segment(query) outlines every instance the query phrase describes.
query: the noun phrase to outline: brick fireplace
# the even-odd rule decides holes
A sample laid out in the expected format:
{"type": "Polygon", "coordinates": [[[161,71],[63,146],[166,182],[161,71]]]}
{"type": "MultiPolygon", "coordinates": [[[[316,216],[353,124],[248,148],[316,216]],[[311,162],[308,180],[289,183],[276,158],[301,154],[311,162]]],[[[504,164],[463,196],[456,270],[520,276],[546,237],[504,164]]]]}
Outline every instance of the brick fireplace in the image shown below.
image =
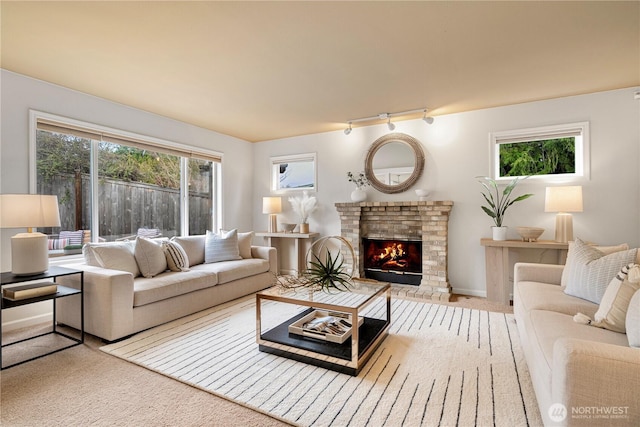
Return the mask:
{"type": "Polygon", "coordinates": [[[448,279],[448,220],[453,205],[453,201],[412,201],[408,202],[381,202],[335,203],[341,219],[341,235],[351,243],[356,253],[357,266],[346,266],[353,268],[354,276],[365,278],[363,256],[363,238],[376,239],[418,240],[422,242],[422,277],[418,286],[404,285],[393,285],[396,292],[413,296],[448,301],[451,295],[451,286],[448,279]]]}

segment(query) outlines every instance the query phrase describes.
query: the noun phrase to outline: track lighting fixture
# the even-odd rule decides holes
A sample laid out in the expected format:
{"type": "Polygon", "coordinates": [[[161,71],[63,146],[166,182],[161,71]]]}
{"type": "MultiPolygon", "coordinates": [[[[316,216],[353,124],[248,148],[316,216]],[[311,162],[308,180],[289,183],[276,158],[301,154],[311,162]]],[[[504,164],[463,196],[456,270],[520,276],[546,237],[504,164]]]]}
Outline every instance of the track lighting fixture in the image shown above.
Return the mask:
{"type": "Polygon", "coordinates": [[[431,124],[434,122],[434,118],[426,115],[427,111],[427,108],[422,108],[420,109],[410,110],[406,111],[391,113],[381,113],[375,116],[368,117],[349,120],[348,122],[348,127],[344,131],[345,135],[349,135],[353,129],[352,123],[365,122],[379,121],[386,120],[389,131],[395,130],[396,126],[395,124],[391,122],[391,116],[402,116],[411,115],[419,112],[423,112],[422,120],[424,120],[427,124],[431,124]]]}
{"type": "Polygon", "coordinates": [[[391,123],[390,118],[389,116],[387,123],[388,129],[391,131],[393,131],[395,128],[396,127],[395,124],[391,123]]]}
{"type": "Polygon", "coordinates": [[[426,122],[428,124],[432,124],[434,122],[434,118],[430,116],[426,116],[427,111],[425,108],[424,113],[422,120],[426,122]]]}

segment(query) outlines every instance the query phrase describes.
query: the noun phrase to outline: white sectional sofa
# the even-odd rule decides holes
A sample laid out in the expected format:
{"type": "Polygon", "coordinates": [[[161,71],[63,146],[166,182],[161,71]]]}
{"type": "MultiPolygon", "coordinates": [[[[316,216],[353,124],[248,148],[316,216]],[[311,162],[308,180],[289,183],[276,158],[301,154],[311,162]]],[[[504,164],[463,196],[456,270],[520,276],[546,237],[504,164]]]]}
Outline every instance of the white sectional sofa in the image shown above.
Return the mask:
{"type": "MultiPolygon", "coordinates": [[[[67,267],[84,270],[85,331],[108,341],[117,340],[138,332],[258,291],[273,285],[277,265],[276,248],[256,246],[244,243],[243,257],[238,259],[204,263],[205,235],[175,239],[182,243],[190,261],[188,271],[164,271],[151,277],[138,276],[135,271],[126,271],[126,266],[122,269],[104,268],[92,257],[93,245],[84,246],[85,263],[68,265],[67,267]]],[[[79,304],[72,297],[56,300],[58,322],[79,329],[79,304]]],[[[74,275],[58,279],[61,285],[80,288],[80,278],[74,275]]],[[[121,245],[130,244],[133,252],[135,247],[133,242],[121,245]]]]}
{"type": "MultiPolygon", "coordinates": [[[[541,413],[546,426],[564,425],[621,426],[640,426],[640,348],[631,347],[627,334],[575,322],[574,315],[581,313],[593,319],[600,305],[584,299],[566,294],[561,286],[564,266],[526,263],[516,263],[514,274],[514,313],[520,337],[541,413]]],[[[640,314],[640,298],[633,297],[627,316],[634,310],[637,319],[640,314]]]]}

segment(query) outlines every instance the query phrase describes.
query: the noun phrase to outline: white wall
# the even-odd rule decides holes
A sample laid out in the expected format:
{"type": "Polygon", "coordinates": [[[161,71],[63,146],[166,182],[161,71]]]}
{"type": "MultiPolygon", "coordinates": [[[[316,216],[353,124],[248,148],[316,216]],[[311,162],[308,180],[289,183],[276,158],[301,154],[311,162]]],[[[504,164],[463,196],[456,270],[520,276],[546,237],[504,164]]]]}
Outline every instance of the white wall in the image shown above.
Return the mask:
{"type": "MultiPolygon", "coordinates": [[[[574,234],[583,239],[604,244],[627,242],[633,247],[640,247],[640,104],[633,96],[634,88],[625,89],[435,117],[433,125],[427,125],[421,120],[397,122],[395,132],[406,133],[421,141],[427,159],[424,174],[414,188],[424,188],[431,191],[433,200],[450,200],[454,202],[449,231],[449,277],[455,293],[485,296],[484,248],[478,243],[482,237],[490,237],[491,219],[479,209],[483,201],[475,175],[490,175],[489,132],[585,121],[590,121],[591,146],[591,179],[582,183],[584,196],[584,212],[574,214],[574,234]]],[[[320,207],[310,218],[310,229],[325,235],[340,235],[340,221],[333,203],[350,201],[350,193],[355,187],[347,181],[346,173],[363,171],[365,155],[371,143],[388,132],[386,124],[356,128],[347,136],[341,131],[257,143],[254,149],[254,201],[270,194],[269,183],[269,157],[308,152],[318,152],[318,190],[316,194],[320,207]]],[[[544,191],[546,184],[529,180],[519,186],[515,194],[530,192],[536,196],[510,207],[504,223],[510,227],[509,238],[517,238],[515,226],[538,226],[546,229],[541,239],[554,239],[555,215],[544,212],[544,191]]],[[[400,194],[386,195],[368,187],[368,201],[418,200],[413,190],[400,194]]],[[[257,202],[253,204],[254,226],[256,230],[266,229],[266,218],[257,202]]],[[[286,210],[278,218],[284,222],[297,222],[285,197],[283,205],[286,210]]],[[[549,260],[553,254],[534,253],[536,259],[549,260]]],[[[518,254],[515,259],[527,260],[526,254],[518,254]]]]}
{"type": "MultiPolygon", "coordinates": [[[[235,138],[78,92],[3,70],[0,75],[1,108],[0,151],[0,193],[29,193],[29,143],[28,139],[29,125],[29,108],[99,125],[216,151],[223,154],[223,197],[224,201],[223,224],[225,228],[251,229],[253,218],[249,207],[253,202],[252,191],[253,179],[252,154],[253,144],[235,138]]],[[[2,271],[10,271],[10,236],[22,230],[0,230],[0,267],[2,271]]],[[[10,321],[4,315],[3,321],[10,321]]],[[[7,314],[14,312],[10,309],[7,314]]]]}

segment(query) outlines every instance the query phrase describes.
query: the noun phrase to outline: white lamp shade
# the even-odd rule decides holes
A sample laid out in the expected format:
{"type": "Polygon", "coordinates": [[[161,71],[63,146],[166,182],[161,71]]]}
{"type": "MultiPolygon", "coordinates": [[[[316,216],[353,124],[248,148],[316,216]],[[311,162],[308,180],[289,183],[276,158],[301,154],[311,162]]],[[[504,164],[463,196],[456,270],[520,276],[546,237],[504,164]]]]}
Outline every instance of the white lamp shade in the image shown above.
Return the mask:
{"type": "Polygon", "coordinates": [[[21,194],[2,194],[0,197],[0,228],[25,228],[48,227],[60,227],[60,220],[57,196],[53,195],[21,194]]]}
{"type": "Polygon", "coordinates": [[[263,214],[274,214],[282,212],[282,204],[281,197],[263,197],[263,214]]]}
{"type": "Polygon", "coordinates": [[[545,197],[545,212],[583,212],[582,186],[560,186],[558,187],[547,187],[545,197]]]}

